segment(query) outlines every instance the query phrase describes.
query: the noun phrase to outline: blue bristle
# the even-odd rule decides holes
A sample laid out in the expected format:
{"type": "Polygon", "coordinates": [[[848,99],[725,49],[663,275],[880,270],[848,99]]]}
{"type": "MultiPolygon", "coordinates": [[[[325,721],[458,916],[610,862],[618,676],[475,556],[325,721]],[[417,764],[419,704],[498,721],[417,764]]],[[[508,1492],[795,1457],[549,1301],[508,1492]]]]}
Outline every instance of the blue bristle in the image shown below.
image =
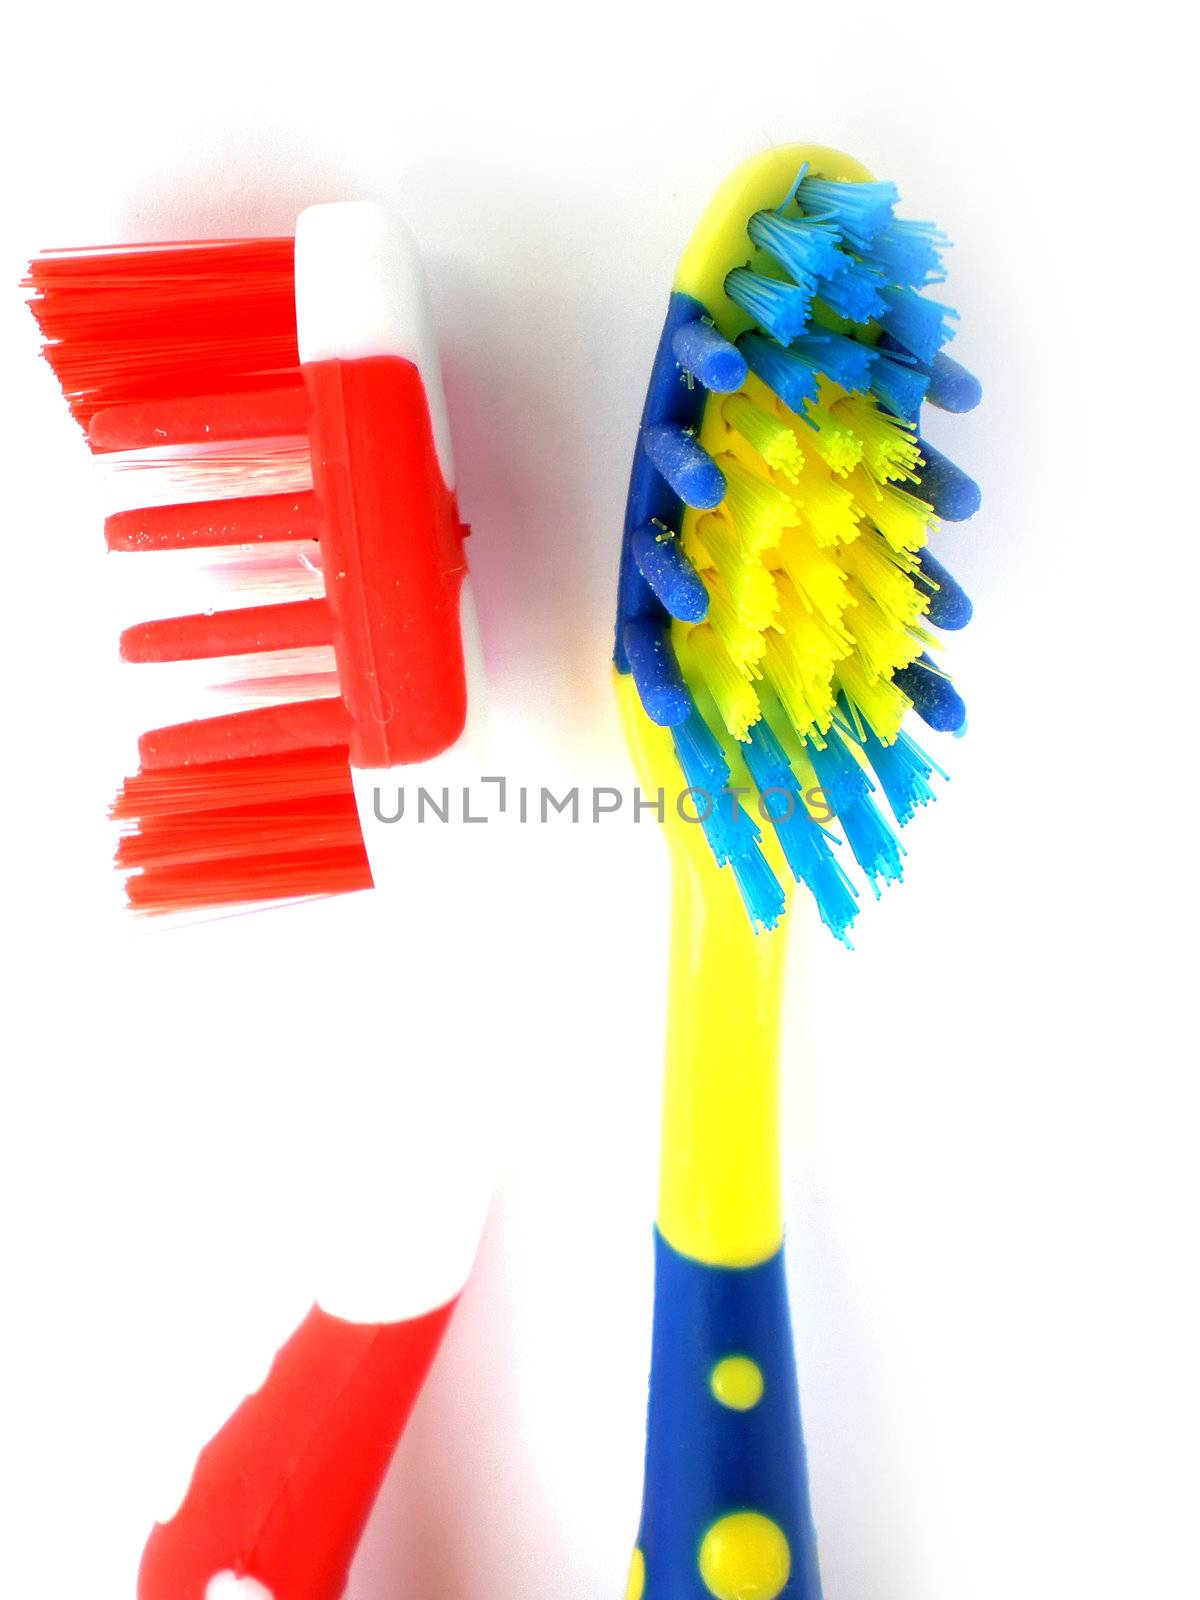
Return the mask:
{"type": "Polygon", "coordinates": [[[922,472],[919,494],[933,506],[937,515],[944,520],[954,522],[967,520],[978,510],[981,502],[981,492],[977,483],[966,473],[936,449],[921,438],[919,445],[925,464],[922,472]]]}
{"type": "Polygon", "coordinates": [[[786,894],[758,844],[754,843],[732,857],[731,864],[742,898],[752,922],[757,926],[769,931],[777,926],[786,909],[786,894]]]}
{"type": "Polygon", "coordinates": [[[766,929],[775,927],[787,905],[784,891],[761,850],[761,830],[733,794],[727,792],[731,771],[719,743],[697,709],[672,731],[675,748],[688,788],[695,791],[696,813],[718,866],[730,866],[752,922],[766,929]]]}
{"type": "Polygon", "coordinates": [[[811,363],[802,357],[796,356],[761,335],[749,333],[739,337],[738,346],[745,356],[750,368],[763,383],[781,398],[793,412],[802,412],[806,403],[816,400],[818,395],[817,375],[811,363]]]}
{"type": "Polygon", "coordinates": [[[944,280],[946,275],[940,251],[950,245],[948,237],[929,222],[895,219],[877,233],[863,258],[879,269],[893,283],[918,288],[944,280]]]}
{"type": "Polygon", "coordinates": [[[698,319],[682,325],[673,335],[672,350],[678,363],[697,378],[709,391],[720,393],[731,393],[741,388],[746,379],[746,364],[736,347],[707,322],[698,319]]]}
{"type": "Polygon", "coordinates": [[[805,331],[810,317],[812,292],[801,286],[768,277],[744,267],[737,267],[726,276],[725,293],[760,326],[785,345],[805,331]]]}
{"type": "Polygon", "coordinates": [[[804,177],[795,191],[796,197],[804,211],[835,222],[847,242],[859,253],[868,250],[879,233],[892,222],[892,208],[899,198],[896,186],[890,182],[843,182],[815,177],[804,177]]]}
{"type": "Polygon", "coordinates": [[[694,712],[694,702],[683,678],[670,640],[667,624],[661,618],[648,616],[629,620],[625,625],[622,634],[623,647],[643,705],[651,720],[662,726],[676,726],[694,712]]]}
{"type": "Polygon", "coordinates": [[[683,621],[700,623],[708,612],[708,592],[674,534],[660,525],[651,523],[638,528],[631,537],[631,550],[638,569],[669,614],[683,621]]]}
{"type": "Polygon", "coordinates": [[[831,279],[822,280],[819,291],[821,300],[842,318],[856,324],[865,324],[883,316],[887,309],[887,303],[880,293],[887,281],[860,263],[851,261],[846,271],[831,279]]]}
{"type": "Polygon", "coordinates": [[[913,703],[914,708],[923,721],[936,731],[955,733],[962,727],[966,719],[966,706],[948,678],[940,672],[928,655],[922,655],[916,662],[895,672],[894,681],[913,703]]]}
{"type": "Polygon", "coordinates": [[[870,796],[874,786],[836,731],[832,731],[823,751],[809,741],[807,750],[826,798],[844,832],[856,860],[878,896],[880,882],[900,881],[902,874],[903,848],[870,796]]]}
{"type": "Polygon", "coordinates": [[[750,218],[748,233],[753,243],[770,253],[787,271],[796,283],[815,293],[818,279],[834,277],[848,269],[850,260],[839,248],[840,235],[836,227],[829,222],[783,217],[776,212],[762,211],[750,218]]]}
{"type": "Polygon", "coordinates": [[[645,427],[641,436],[643,447],[647,456],[670,487],[686,504],[697,509],[714,509],[724,499],[726,487],[724,476],[711,457],[688,428],[671,423],[661,423],[645,427]]]}
{"type": "Polygon", "coordinates": [[[943,630],[959,630],[969,623],[973,614],[972,602],[951,574],[925,548],[919,555],[920,573],[914,575],[914,581],[930,592],[930,604],[926,615],[929,622],[943,630]]]}
{"type": "Polygon", "coordinates": [[[951,413],[966,413],[978,406],[982,398],[982,386],[979,380],[958,362],[943,352],[939,352],[933,359],[930,369],[930,384],[927,398],[932,405],[951,413]]]}
{"type": "Polygon", "coordinates": [[[693,704],[689,716],[672,731],[675,748],[689,786],[715,795],[725,788],[729,781],[730,769],[719,742],[698,710],[693,704]]]}
{"type": "Polygon", "coordinates": [[[808,361],[814,368],[851,393],[863,393],[869,389],[875,351],[870,347],[838,333],[822,331],[808,335],[794,342],[790,351],[808,361]]]}
{"type": "Polygon", "coordinates": [[[910,821],[917,809],[935,799],[936,795],[928,780],[935,771],[945,781],[948,775],[931,760],[905,732],[901,731],[892,745],[884,745],[865,724],[863,728],[863,747],[898,824],[903,827],[910,821]]]}
{"type": "Polygon", "coordinates": [[[899,359],[893,353],[877,352],[872,371],[872,391],[885,407],[906,422],[915,423],[929,383],[928,375],[916,366],[899,359]]]}
{"type": "Polygon", "coordinates": [[[889,286],[881,290],[887,308],[880,319],[885,330],[896,342],[923,364],[929,364],[941,348],[954,334],[949,320],[957,317],[957,312],[908,288],[889,286]]]}
{"type": "Polygon", "coordinates": [[[763,717],[751,728],[749,741],[741,750],[796,881],[804,883],[816,901],[821,919],[834,935],[849,947],[848,933],[858,909],[854,888],[833,854],[827,834],[808,814],[798,780],[779,742],[763,717]]]}

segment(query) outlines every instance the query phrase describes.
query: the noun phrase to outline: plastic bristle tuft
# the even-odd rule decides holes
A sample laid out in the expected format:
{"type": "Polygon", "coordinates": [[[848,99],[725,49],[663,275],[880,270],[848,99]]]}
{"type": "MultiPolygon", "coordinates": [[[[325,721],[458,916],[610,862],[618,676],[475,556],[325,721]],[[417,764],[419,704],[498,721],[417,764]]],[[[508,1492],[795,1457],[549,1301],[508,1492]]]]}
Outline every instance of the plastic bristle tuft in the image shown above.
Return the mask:
{"type": "Polygon", "coordinates": [[[928,375],[911,362],[903,360],[895,353],[878,352],[874,363],[872,375],[872,391],[885,407],[907,423],[915,423],[929,384],[928,375]]]}
{"type": "Polygon", "coordinates": [[[293,241],[289,238],[264,238],[107,249],[46,252],[31,263],[24,285],[32,291],[31,308],[47,343],[45,353],[77,419],[84,428],[102,408],[147,400],[272,388],[298,367],[293,286],[293,241]]]}
{"type": "Polygon", "coordinates": [[[126,893],[131,908],[146,913],[194,912],[227,905],[335,894],[371,887],[371,878],[354,798],[345,745],[273,756],[143,771],[125,782],[111,809],[122,830],[116,865],[127,872],[126,893]]]}
{"type": "Polygon", "coordinates": [[[725,291],[731,300],[745,311],[759,326],[782,344],[786,345],[805,331],[811,314],[812,292],[806,287],[772,278],[747,268],[732,269],[725,281],[725,291]]]}
{"type": "Polygon", "coordinates": [[[957,312],[908,288],[893,286],[881,290],[887,308],[880,319],[882,326],[895,342],[909,352],[922,364],[928,366],[940,349],[953,335],[951,320],[957,318],[957,312]]]}
{"type": "Polygon", "coordinates": [[[849,393],[864,393],[869,389],[871,373],[875,354],[871,347],[832,331],[822,331],[813,333],[794,342],[790,352],[810,363],[815,370],[849,393]]]}
{"type": "Polygon", "coordinates": [[[849,268],[850,260],[839,248],[841,236],[836,226],[828,222],[803,218],[787,218],[775,212],[756,213],[749,221],[748,234],[753,243],[770,254],[785,269],[796,284],[815,294],[819,280],[835,277],[849,268]]]}
{"type": "Polygon", "coordinates": [[[848,244],[860,254],[868,251],[882,230],[892,222],[892,209],[898,200],[898,190],[892,182],[843,182],[806,175],[797,186],[795,196],[805,214],[835,224],[848,244]]]}
{"type": "Polygon", "coordinates": [[[877,777],[898,825],[905,827],[919,808],[935,800],[935,793],[928,780],[935,773],[947,782],[947,776],[903,730],[892,744],[886,745],[879,741],[869,729],[863,729],[863,747],[868,760],[877,777]]]}
{"type": "Polygon", "coordinates": [[[820,303],[829,308],[839,317],[853,324],[865,325],[883,316],[888,307],[882,292],[886,285],[886,280],[860,263],[851,262],[845,271],[831,279],[823,280],[820,291],[820,303]]]}
{"type": "Polygon", "coordinates": [[[802,413],[807,404],[818,399],[819,387],[817,373],[811,362],[759,334],[748,333],[739,338],[738,345],[756,377],[783,400],[792,412],[802,413]]]}
{"type": "Polygon", "coordinates": [[[850,947],[849,931],[859,908],[852,883],[836,859],[828,835],[811,817],[795,774],[784,751],[764,718],[753,726],[745,752],[746,763],[796,881],[804,883],[816,901],[821,920],[840,941],[850,947]]]}
{"type": "Polygon", "coordinates": [[[823,791],[841,826],[856,860],[878,896],[880,883],[897,882],[902,878],[903,848],[871,798],[874,785],[836,729],[822,748],[811,748],[810,755],[823,791]]]}
{"type": "Polygon", "coordinates": [[[756,451],[766,466],[793,482],[797,480],[805,464],[803,450],[794,428],[777,413],[764,410],[744,395],[731,396],[723,405],[722,414],[727,424],[735,429],[756,451]]]}
{"type": "Polygon", "coordinates": [[[787,905],[784,891],[761,850],[761,831],[729,788],[731,770],[719,743],[698,710],[673,732],[676,753],[690,794],[690,799],[718,865],[732,867],[747,912],[756,928],[775,928],[787,905]]]}
{"type": "Polygon", "coordinates": [[[919,288],[944,280],[946,275],[941,252],[950,246],[950,239],[932,223],[905,219],[894,219],[875,234],[864,258],[893,284],[919,288]]]}

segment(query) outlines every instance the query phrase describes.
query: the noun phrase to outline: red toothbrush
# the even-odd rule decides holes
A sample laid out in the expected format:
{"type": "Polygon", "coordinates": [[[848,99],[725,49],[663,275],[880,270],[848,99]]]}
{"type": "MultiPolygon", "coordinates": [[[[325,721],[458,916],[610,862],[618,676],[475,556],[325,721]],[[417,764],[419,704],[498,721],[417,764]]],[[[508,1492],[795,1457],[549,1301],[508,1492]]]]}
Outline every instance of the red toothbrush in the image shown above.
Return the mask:
{"type": "MultiPolygon", "coordinates": [[[[146,557],[200,550],[279,598],[139,623],[121,636],[129,662],[213,661],[217,676],[251,690],[251,705],[144,733],[136,772],[124,784],[113,811],[124,827],[118,855],[133,908],[158,913],[364,890],[391,873],[403,831],[382,826],[373,792],[387,773],[462,771],[478,732],[478,658],[442,385],[418,254],[403,225],[379,206],[351,203],[312,207],[299,217],[295,237],[56,251],[37,258],[27,280],[48,359],[93,450],[117,466],[140,502],[106,519],[108,549],[146,557]]],[[[269,1375],[201,1452],[180,1509],[153,1529],[139,1571],[138,1600],[337,1600],[367,1514],[468,1272],[480,1224],[479,1185],[442,1127],[430,1126],[405,1145],[402,1176],[370,1223],[391,1249],[372,1249],[371,1226],[275,1360],[269,1375]]],[[[434,831],[404,877],[444,873],[452,846],[434,831]]]]}

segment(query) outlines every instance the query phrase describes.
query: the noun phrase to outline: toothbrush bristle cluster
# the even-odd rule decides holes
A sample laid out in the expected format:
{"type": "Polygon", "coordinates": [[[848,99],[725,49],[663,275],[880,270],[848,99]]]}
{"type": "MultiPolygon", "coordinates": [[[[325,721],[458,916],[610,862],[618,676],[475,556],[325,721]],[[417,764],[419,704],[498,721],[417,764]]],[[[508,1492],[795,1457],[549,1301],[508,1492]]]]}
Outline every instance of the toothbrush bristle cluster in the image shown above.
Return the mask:
{"type": "Polygon", "coordinates": [[[453,747],[466,727],[466,663],[462,627],[466,531],[458,514],[449,425],[419,251],[399,216],[372,202],[337,202],[305,208],[291,237],[51,251],[32,262],[26,283],[48,361],[119,498],[104,527],[109,551],[152,592],[121,637],[121,654],[146,688],[167,686],[189,716],[140,735],[137,773],[125,783],[112,812],[123,832],[117,859],[135,910],[166,911],[317,896],[372,886],[373,879],[355,776],[428,761],[453,747]]]}
{"type": "Polygon", "coordinates": [[[803,171],[782,205],[747,217],[743,259],[727,270],[720,307],[675,291],[655,365],[631,485],[618,619],[617,666],[633,673],[647,715],[671,729],[682,774],[717,862],[732,868],[753,923],[769,929],[785,911],[786,893],[761,847],[760,824],[729,788],[756,789],[758,816],[769,818],[791,873],[811,891],[827,927],[846,943],[858,906],[857,892],[824,819],[831,812],[871,889],[900,878],[903,848],[877,802],[880,790],[898,828],[934,795],[929,779],[940,771],[901,727],[911,709],[936,730],[957,731],[966,723],[964,705],[939,663],[937,632],[966,624],[971,603],[925,546],[941,520],[961,520],[979,504],[975,484],[917,435],[923,401],[965,411],[979,400],[976,380],[942,353],[956,313],[922,293],[941,278],[944,237],[930,224],[897,219],[894,184],[832,181],[803,171]],[[816,790],[829,810],[819,822],[804,801],[816,790]]]}
{"type": "Polygon", "coordinates": [[[139,771],[124,783],[112,809],[122,832],[117,857],[132,908],[147,912],[178,911],[354,890],[371,884],[348,765],[349,723],[339,689],[317,539],[320,517],[312,487],[306,395],[297,343],[291,237],[46,252],[32,262],[26,282],[47,357],[73,413],[126,505],[105,520],[108,549],[137,556],[141,572],[189,561],[211,605],[134,625],[121,636],[122,658],[137,663],[210,663],[201,704],[218,712],[145,733],[139,741],[139,771]]]}

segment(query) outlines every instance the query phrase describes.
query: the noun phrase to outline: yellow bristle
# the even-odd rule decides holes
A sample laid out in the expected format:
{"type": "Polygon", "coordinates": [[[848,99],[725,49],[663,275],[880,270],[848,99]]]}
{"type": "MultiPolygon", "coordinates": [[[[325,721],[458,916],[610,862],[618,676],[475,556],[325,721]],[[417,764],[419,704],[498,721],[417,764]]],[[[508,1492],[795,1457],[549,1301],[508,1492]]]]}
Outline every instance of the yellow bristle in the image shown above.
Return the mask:
{"type": "Polygon", "coordinates": [[[816,465],[809,465],[792,494],[803,513],[803,523],[819,546],[850,543],[857,536],[859,523],[863,515],[863,507],[850,489],[835,481],[816,465]]]}
{"type": "Polygon", "coordinates": [[[856,541],[842,552],[842,565],[884,611],[904,624],[912,623],[929,609],[930,602],[929,590],[917,585],[912,576],[921,569],[917,557],[906,550],[894,551],[874,528],[865,527],[856,541]]]}
{"type": "Polygon", "coordinates": [[[929,530],[938,526],[932,507],[913,494],[890,483],[872,482],[860,468],[849,481],[851,487],[860,498],[866,515],[895,550],[916,551],[925,544],[929,530]]]}
{"type": "MultiPolygon", "coordinates": [[[[836,624],[851,601],[845,574],[836,557],[830,550],[818,546],[804,530],[792,529],[785,533],[779,551],[780,566],[787,574],[807,609],[836,624]]],[[[847,546],[846,555],[857,546],[847,546]]]]}
{"type": "Polygon", "coordinates": [[[765,667],[769,681],[800,739],[827,732],[832,723],[834,700],[831,679],[824,680],[806,673],[792,655],[782,637],[773,633],[768,639],[765,667]]]}
{"type": "Polygon", "coordinates": [[[800,663],[807,674],[827,677],[831,674],[834,663],[850,655],[855,647],[850,618],[829,621],[813,612],[787,578],[783,576],[777,585],[778,611],[772,626],[775,632],[785,639],[790,653],[800,663]]]}
{"type": "Polygon", "coordinates": [[[833,473],[843,477],[855,468],[863,458],[863,443],[853,428],[832,409],[846,392],[825,380],[820,380],[818,401],[809,405],[805,414],[805,420],[813,426],[812,440],[815,451],[833,473]]]}
{"type": "Polygon", "coordinates": [[[851,706],[885,745],[894,742],[904,717],[912,703],[900,688],[888,677],[871,677],[856,654],[838,663],[835,674],[836,685],[846,694],[851,706]]]}
{"type": "Polygon", "coordinates": [[[708,621],[721,640],[735,665],[753,675],[766,650],[766,640],[763,632],[746,624],[739,614],[724,583],[715,572],[708,572],[704,578],[709,597],[708,621]]]}
{"type": "Polygon", "coordinates": [[[840,399],[833,408],[835,418],[854,432],[862,445],[862,463],[870,474],[885,482],[919,482],[919,468],[922,463],[914,427],[882,409],[874,400],[864,396],[840,399]]]}
{"type": "Polygon", "coordinates": [[[685,518],[680,537],[682,548],[692,564],[702,575],[714,569],[715,563],[699,532],[699,523],[690,518],[685,518]]]}
{"type": "Polygon", "coordinates": [[[911,664],[922,652],[924,644],[904,623],[883,609],[854,579],[849,584],[854,603],[853,610],[848,614],[847,623],[853,634],[856,651],[866,670],[872,677],[889,676],[897,669],[911,664]]]}
{"type": "Polygon", "coordinates": [[[767,638],[766,670],[802,736],[812,730],[823,731],[829,727],[835,705],[834,670],[837,663],[853,652],[853,637],[844,623],[831,623],[810,610],[792,584],[785,577],[779,584],[780,609],[774,626],[767,638]]]}
{"type": "Polygon", "coordinates": [[[805,460],[799,441],[792,427],[777,413],[767,411],[754,404],[745,394],[739,393],[726,400],[722,407],[722,415],[727,424],[734,429],[752,446],[768,467],[778,471],[787,479],[794,482],[804,468],[805,460]]]}
{"type": "Polygon", "coordinates": [[[726,727],[735,740],[745,741],[752,725],[760,716],[757,696],[752,683],[738,667],[711,626],[702,624],[691,629],[687,636],[685,675],[691,680],[694,673],[711,696],[726,727]]]}
{"type": "Polygon", "coordinates": [[[798,521],[796,506],[783,491],[765,478],[751,471],[731,454],[725,453],[717,459],[726,479],[726,497],[721,506],[732,518],[740,543],[748,554],[759,555],[765,550],[777,545],[784,529],[798,521]]]}
{"type": "Polygon", "coordinates": [[[708,556],[727,587],[732,603],[744,625],[759,630],[769,626],[778,605],[775,581],[758,559],[747,557],[730,521],[722,513],[704,516],[696,526],[694,537],[701,542],[708,556]]]}

